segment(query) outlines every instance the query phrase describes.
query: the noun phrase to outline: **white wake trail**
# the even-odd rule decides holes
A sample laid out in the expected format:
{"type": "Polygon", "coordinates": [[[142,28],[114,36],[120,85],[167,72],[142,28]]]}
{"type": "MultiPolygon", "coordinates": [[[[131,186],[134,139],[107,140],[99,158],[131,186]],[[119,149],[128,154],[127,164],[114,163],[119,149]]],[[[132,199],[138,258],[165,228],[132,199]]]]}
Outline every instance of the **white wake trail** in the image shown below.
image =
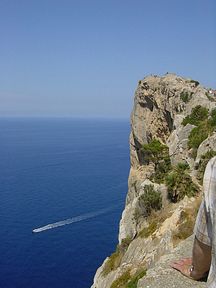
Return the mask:
{"type": "Polygon", "coordinates": [[[115,209],[115,208],[119,206],[120,205],[116,205],[111,207],[99,210],[95,212],[88,213],[78,216],[60,221],[49,224],[46,225],[38,228],[33,229],[32,232],[35,233],[39,233],[47,230],[56,228],[62,226],[67,225],[78,222],[88,219],[93,218],[100,215],[104,214],[110,211],[115,209]]]}

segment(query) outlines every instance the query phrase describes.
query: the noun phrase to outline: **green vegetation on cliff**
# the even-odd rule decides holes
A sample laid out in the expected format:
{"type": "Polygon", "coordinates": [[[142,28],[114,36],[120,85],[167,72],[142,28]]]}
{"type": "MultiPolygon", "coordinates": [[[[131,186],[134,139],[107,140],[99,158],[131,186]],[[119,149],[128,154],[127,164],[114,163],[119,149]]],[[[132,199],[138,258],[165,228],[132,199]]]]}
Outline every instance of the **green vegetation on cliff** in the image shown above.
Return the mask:
{"type": "Polygon", "coordinates": [[[193,93],[191,92],[186,91],[182,91],[180,94],[180,99],[184,102],[186,103],[189,102],[192,97],[193,93]]]}
{"type": "Polygon", "coordinates": [[[146,185],[144,188],[144,192],[139,198],[139,205],[141,206],[142,210],[144,210],[146,215],[149,216],[153,210],[156,211],[161,209],[162,207],[162,198],[160,193],[155,190],[153,185],[146,185]]]}
{"type": "Polygon", "coordinates": [[[131,275],[131,270],[129,269],[125,271],[122,275],[113,282],[110,288],[137,288],[137,284],[139,280],[139,279],[143,278],[146,274],[146,270],[144,267],[143,269],[139,269],[134,275],[131,275]]]}
{"type": "Polygon", "coordinates": [[[198,149],[199,145],[208,137],[209,131],[208,123],[206,122],[202,123],[199,126],[192,129],[188,137],[188,148],[191,148],[198,149]]]}
{"type": "Polygon", "coordinates": [[[125,288],[127,287],[127,283],[128,283],[131,277],[130,273],[130,269],[127,270],[127,271],[123,273],[120,277],[115,280],[110,287],[111,288],[125,288]]]}
{"type": "Polygon", "coordinates": [[[121,262],[123,256],[127,250],[127,249],[129,245],[132,240],[133,239],[127,238],[126,238],[122,240],[121,244],[117,246],[116,251],[110,256],[105,264],[104,268],[102,272],[102,275],[105,276],[109,274],[112,271],[118,268],[121,262]]]}
{"type": "Polygon", "coordinates": [[[154,181],[158,183],[162,183],[165,179],[165,175],[170,171],[171,167],[171,163],[169,155],[169,149],[167,145],[163,144],[158,140],[156,139],[152,139],[149,144],[144,144],[141,149],[142,153],[143,151],[144,158],[147,164],[152,161],[155,165],[155,172],[153,178],[154,181]]]}
{"type": "Polygon", "coordinates": [[[197,151],[197,150],[200,145],[208,136],[212,134],[216,127],[216,108],[211,111],[210,116],[208,110],[208,109],[199,105],[192,109],[192,111],[190,115],[186,116],[182,122],[182,125],[191,124],[198,126],[192,129],[189,135],[188,140],[188,148],[192,148],[192,157],[196,159],[197,151]]]}
{"type": "Polygon", "coordinates": [[[200,182],[202,184],[204,173],[206,166],[208,162],[212,157],[216,156],[216,151],[212,150],[207,151],[206,153],[201,156],[200,162],[198,168],[197,174],[197,178],[200,182]]]}
{"type": "MultiPolygon", "coordinates": [[[[168,197],[171,202],[177,202],[183,199],[186,195],[189,197],[195,196],[199,191],[198,185],[194,184],[189,173],[189,165],[186,163],[178,163],[177,167],[172,167],[171,164],[168,147],[160,142],[159,140],[154,139],[149,143],[143,145],[142,150],[145,159],[148,164],[151,160],[155,165],[155,171],[153,176],[151,180],[158,183],[165,183],[168,188],[168,197]]],[[[198,106],[192,110],[191,115],[187,119],[187,123],[195,123],[200,125],[192,130],[189,139],[189,145],[192,145],[192,147],[196,147],[205,139],[206,135],[206,130],[204,129],[203,133],[198,133],[197,135],[196,129],[201,129],[203,122],[205,118],[208,113],[208,109],[201,109],[204,107],[198,106]]],[[[146,188],[145,193],[139,197],[139,201],[140,205],[144,212],[149,216],[152,210],[158,210],[162,208],[162,202],[161,195],[155,191],[154,192],[153,186],[149,185],[151,186],[146,188]]],[[[138,209],[134,215],[136,220],[140,215],[139,214],[142,209],[138,209]]],[[[213,112],[214,118],[212,117],[215,121],[215,122],[211,119],[212,123],[216,123],[216,112],[213,112]]]]}
{"type": "Polygon", "coordinates": [[[152,235],[158,228],[158,224],[159,224],[156,220],[152,220],[151,222],[150,220],[148,226],[143,228],[139,233],[138,236],[142,238],[146,238],[152,235]]]}
{"type": "Polygon", "coordinates": [[[143,278],[146,274],[146,270],[144,267],[144,269],[139,271],[131,278],[126,287],[127,288],[137,288],[137,286],[139,279],[143,278]]]}
{"type": "Polygon", "coordinates": [[[144,143],[141,149],[141,150],[144,154],[144,157],[147,162],[151,161],[155,163],[156,163],[163,158],[165,154],[167,154],[166,152],[168,148],[166,145],[162,144],[159,140],[155,139],[152,140],[149,142],[151,143],[145,144],[144,143]]]}
{"type": "Polygon", "coordinates": [[[199,105],[195,107],[192,110],[191,114],[185,117],[182,122],[182,125],[187,125],[188,123],[194,125],[198,126],[202,121],[206,120],[206,119],[208,116],[208,109],[199,105]]]}
{"type": "Polygon", "coordinates": [[[195,86],[196,88],[199,84],[199,82],[195,80],[192,79],[191,81],[190,79],[190,83],[193,83],[195,86]]]}
{"type": "Polygon", "coordinates": [[[215,108],[211,111],[210,116],[209,122],[210,128],[211,126],[213,131],[216,126],[216,108],[215,108]]]}
{"type": "Polygon", "coordinates": [[[191,177],[188,172],[188,165],[180,163],[166,176],[166,184],[168,188],[168,196],[171,202],[177,202],[183,199],[185,196],[192,197],[198,194],[199,190],[199,187],[193,182],[191,177]]]}

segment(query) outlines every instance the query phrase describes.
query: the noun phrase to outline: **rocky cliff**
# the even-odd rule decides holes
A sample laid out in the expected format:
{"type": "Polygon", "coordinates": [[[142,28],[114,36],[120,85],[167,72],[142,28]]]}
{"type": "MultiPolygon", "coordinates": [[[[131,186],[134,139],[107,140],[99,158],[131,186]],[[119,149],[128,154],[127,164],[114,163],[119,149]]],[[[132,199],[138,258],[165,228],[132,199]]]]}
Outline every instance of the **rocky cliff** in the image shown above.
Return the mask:
{"type": "MultiPolygon", "coordinates": [[[[163,77],[155,76],[149,76],[140,81],[135,93],[133,110],[131,116],[130,153],[131,167],[128,182],[128,191],[125,208],[122,214],[119,230],[119,244],[115,252],[105,260],[101,267],[97,270],[92,288],[155,287],[147,285],[149,277],[156,277],[155,273],[150,273],[162,259],[171,253],[186,238],[192,234],[195,217],[200,202],[203,172],[208,159],[215,155],[216,139],[216,96],[215,91],[202,87],[197,81],[180,77],[173,74],[167,74],[163,77]]],[[[159,287],[166,285],[162,283],[159,287]]],[[[171,287],[181,287],[175,285],[171,287]]]]}

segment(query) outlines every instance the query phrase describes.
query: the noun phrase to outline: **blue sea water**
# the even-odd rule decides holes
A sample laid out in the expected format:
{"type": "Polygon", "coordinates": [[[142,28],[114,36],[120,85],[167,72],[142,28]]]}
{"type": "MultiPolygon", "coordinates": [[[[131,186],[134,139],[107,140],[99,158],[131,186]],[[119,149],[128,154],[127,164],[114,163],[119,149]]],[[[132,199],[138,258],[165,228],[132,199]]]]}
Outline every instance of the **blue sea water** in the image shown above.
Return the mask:
{"type": "Polygon", "coordinates": [[[87,288],[91,286],[96,269],[100,266],[105,257],[112,253],[117,243],[118,227],[127,191],[127,181],[129,170],[129,149],[128,145],[129,129],[129,123],[125,120],[55,119],[46,118],[42,119],[24,118],[0,118],[0,125],[0,267],[0,287],[5,288],[41,288],[45,287],[60,288],[87,288]],[[59,227],[39,233],[32,233],[33,229],[52,223],[77,216],[85,216],[83,220],[59,227]],[[91,217],[85,217],[86,213],[93,213],[91,217]]]}

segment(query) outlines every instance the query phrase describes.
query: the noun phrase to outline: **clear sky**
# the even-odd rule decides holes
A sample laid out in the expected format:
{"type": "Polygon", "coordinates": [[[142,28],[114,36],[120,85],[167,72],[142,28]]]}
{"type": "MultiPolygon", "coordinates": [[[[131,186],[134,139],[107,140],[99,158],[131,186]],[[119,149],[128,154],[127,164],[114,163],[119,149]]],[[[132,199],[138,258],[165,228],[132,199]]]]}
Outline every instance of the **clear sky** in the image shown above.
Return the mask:
{"type": "Polygon", "coordinates": [[[216,0],[210,0],[41,0],[0,0],[0,116],[13,115],[95,117],[118,117],[129,118],[133,103],[133,95],[139,79],[143,79],[147,74],[157,74],[162,75],[168,72],[173,72],[199,81],[205,86],[216,88],[216,0]]]}

